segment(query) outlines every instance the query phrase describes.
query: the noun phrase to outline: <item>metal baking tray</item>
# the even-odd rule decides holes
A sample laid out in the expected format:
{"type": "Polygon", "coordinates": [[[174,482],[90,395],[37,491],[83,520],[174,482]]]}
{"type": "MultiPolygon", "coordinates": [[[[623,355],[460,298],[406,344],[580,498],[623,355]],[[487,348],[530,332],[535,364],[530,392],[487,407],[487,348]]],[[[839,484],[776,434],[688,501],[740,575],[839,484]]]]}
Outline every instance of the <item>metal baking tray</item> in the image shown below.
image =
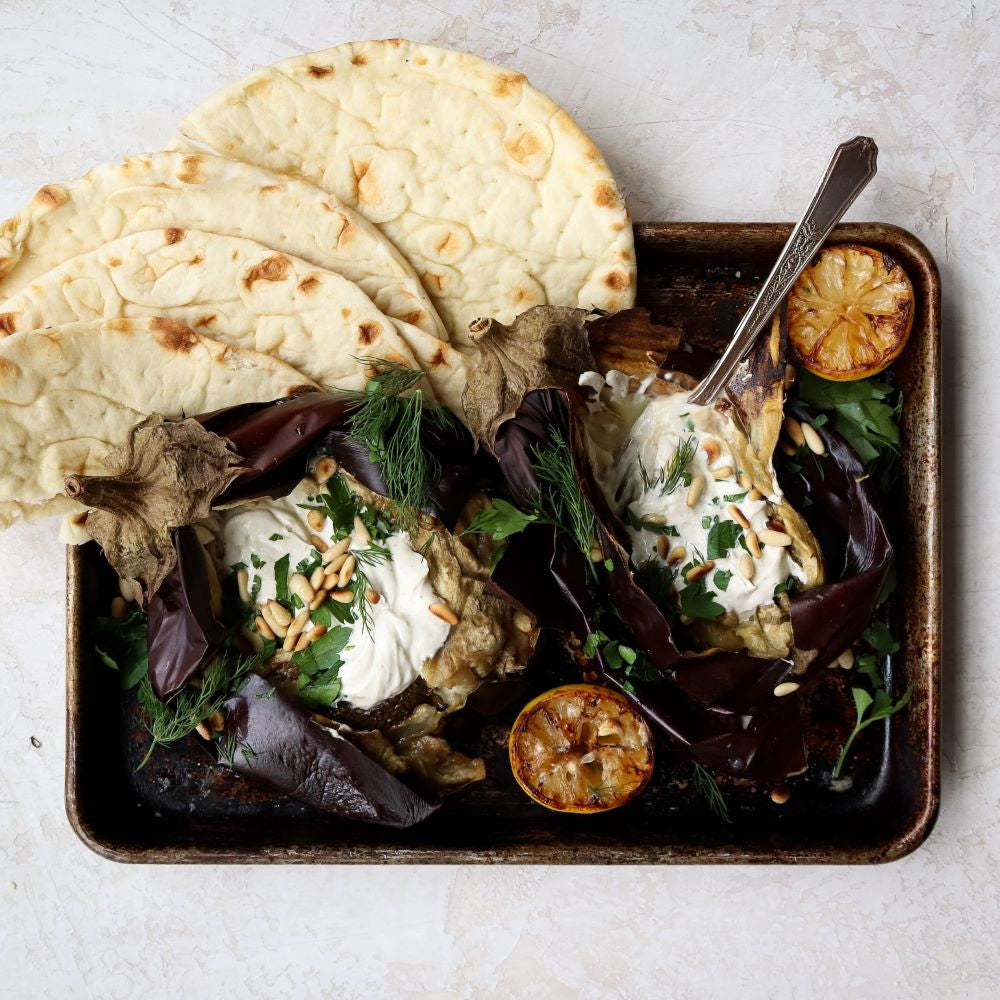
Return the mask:
{"type": "MultiPolygon", "coordinates": [[[[792,795],[786,805],[773,804],[765,787],[731,782],[724,787],[733,822],[718,821],[688,785],[689,767],[665,745],[661,745],[656,776],[643,795],[621,809],[597,816],[563,816],[533,805],[516,787],[506,760],[506,738],[514,710],[489,719],[459,719],[454,741],[486,758],[488,780],[456,796],[426,822],[410,830],[394,831],[329,818],[213,764],[196,740],[156,755],[137,772],[147,739],[117,676],[94,655],[91,622],[106,610],[117,583],[93,544],[67,550],[67,727],[66,802],[69,821],[84,843],[104,857],[123,862],[238,863],[873,863],[898,859],[921,845],[934,825],[939,803],[939,679],[942,624],[940,525],[940,285],[935,262],[919,240],[896,226],[852,223],[835,229],[830,242],[859,242],[882,250],[903,264],[917,289],[917,309],[910,344],[894,370],[905,393],[903,458],[898,493],[887,502],[898,553],[900,588],[892,607],[894,631],[904,645],[889,665],[896,691],[912,682],[916,689],[908,710],[865,731],[851,760],[852,788],[834,793],[823,778],[853,720],[848,674],[833,669],[808,702],[811,769],[788,783],[792,795]]],[[[654,319],[683,328],[688,336],[707,343],[729,336],[791,230],[783,224],[647,223],[635,226],[639,263],[639,304],[651,308],[654,319]]],[[[521,698],[550,685],[543,672],[521,698]]]]}

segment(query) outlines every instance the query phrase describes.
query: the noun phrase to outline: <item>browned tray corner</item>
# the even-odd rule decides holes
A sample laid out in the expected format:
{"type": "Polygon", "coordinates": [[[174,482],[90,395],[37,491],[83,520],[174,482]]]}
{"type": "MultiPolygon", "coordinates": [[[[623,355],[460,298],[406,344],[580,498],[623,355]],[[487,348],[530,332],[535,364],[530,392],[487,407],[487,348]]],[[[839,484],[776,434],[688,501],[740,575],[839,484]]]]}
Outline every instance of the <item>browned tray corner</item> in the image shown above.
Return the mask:
{"type": "MultiPolygon", "coordinates": [[[[514,784],[505,758],[508,716],[502,715],[454,734],[460,745],[485,756],[488,780],[454,798],[424,825],[400,832],[337,821],[253,785],[210,762],[195,742],[155,756],[143,771],[134,770],[144,750],[142,733],[113,673],[94,656],[90,622],[107,608],[116,582],[93,545],[67,551],[67,814],[85,844],[109,859],[130,862],[331,862],[688,863],[723,862],[872,863],[898,859],[922,844],[934,824],[939,804],[939,683],[941,631],[940,470],[940,292],[937,268],[923,244],[902,229],[877,223],[839,226],[831,241],[855,241],[881,249],[903,263],[917,290],[917,314],[910,344],[895,372],[906,394],[903,471],[897,494],[887,503],[898,548],[900,589],[893,609],[895,633],[905,644],[889,665],[895,689],[916,685],[909,710],[865,731],[852,758],[853,788],[833,793],[823,778],[852,721],[847,673],[834,670],[810,701],[811,767],[789,783],[792,798],[782,807],[771,802],[766,787],[730,784],[725,790],[734,822],[716,821],[688,786],[688,765],[661,746],[657,774],[648,790],[634,802],[609,814],[587,817],[561,816],[532,805],[514,784]]],[[[639,300],[662,321],[683,327],[691,337],[710,342],[728,336],[786,239],[791,227],[777,224],[647,223],[636,226],[640,279],[639,300]]]]}

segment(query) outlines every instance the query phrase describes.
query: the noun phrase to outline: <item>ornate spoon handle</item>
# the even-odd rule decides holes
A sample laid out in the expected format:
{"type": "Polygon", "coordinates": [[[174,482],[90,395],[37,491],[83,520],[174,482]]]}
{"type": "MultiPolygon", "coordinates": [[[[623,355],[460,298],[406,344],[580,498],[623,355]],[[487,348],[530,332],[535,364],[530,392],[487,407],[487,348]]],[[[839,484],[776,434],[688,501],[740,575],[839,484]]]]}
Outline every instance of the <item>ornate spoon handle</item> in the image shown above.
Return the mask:
{"type": "Polygon", "coordinates": [[[777,261],[751,305],[741,320],[729,344],[717,363],[690,395],[690,401],[703,405],[710,404],[727,386],[735,370],[792,285],[819,249],[830,232],[876,173],[877,147],[872,138],[859,136],[838,146],[808,207],[793,230],[777,261]]]}

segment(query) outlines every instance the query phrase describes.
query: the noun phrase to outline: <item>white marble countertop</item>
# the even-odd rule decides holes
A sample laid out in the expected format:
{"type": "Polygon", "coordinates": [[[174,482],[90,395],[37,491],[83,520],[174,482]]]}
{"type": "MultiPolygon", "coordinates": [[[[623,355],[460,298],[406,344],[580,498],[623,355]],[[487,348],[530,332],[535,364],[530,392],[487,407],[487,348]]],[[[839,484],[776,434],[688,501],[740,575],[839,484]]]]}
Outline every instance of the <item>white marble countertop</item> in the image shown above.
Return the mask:
{"type": "Polygon", "coordinates": [[[184,110],[255,64],[351,39],[397,35],[468,49],[522,70],[574,113],[610,157],[637,219],[784,220],[799,212],[834,142],[860,132],[878,137],[880,175],[850,217],[894,222],[915,232],[935,253],[944,277],[946,525],[948,643],[945,652],[944,781],[941,817],[928,843],[902,862],[878,868],[400,868],[128,867],[105,862],[81,846],[64,814],[63,555],[52,523],[12,530],[0,542],[0,816],[0,995],[7,997],[445,997],[514,996],[543,998],[905,996],[984,998],[1000,992],[1000,823],[1000,685],[994,641],[1000,537],[987,513],[1000,498],[1000,472],[988,453],[1000,419],[995,375],[1000,224],[1000,17],[992,3],[925,0],[863,4],[822,0],[763,4],[722,0],[508,0],[504,3],[408,0],[280,0],[269,4],[194,0],[6,0],[0,7],[0,83],[4,112],[0,217],[10,214],[43,182],[68,179],[117,154],[162,145],[184,110]]]}

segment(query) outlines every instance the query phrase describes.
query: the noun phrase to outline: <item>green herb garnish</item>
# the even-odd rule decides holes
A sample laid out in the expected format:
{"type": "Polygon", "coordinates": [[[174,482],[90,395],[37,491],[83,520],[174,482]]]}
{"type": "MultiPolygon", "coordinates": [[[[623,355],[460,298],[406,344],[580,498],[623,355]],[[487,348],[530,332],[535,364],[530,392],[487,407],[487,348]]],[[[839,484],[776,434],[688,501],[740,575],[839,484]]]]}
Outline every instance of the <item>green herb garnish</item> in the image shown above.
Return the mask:
{"type": "Polygon", "coordinates": [[[688,583],[679,593],[680,601],[680,612],[692,618],[713,620],[725,612],[725,608],[715,600],[715,592],[709,591],[703,579],[688,583]]]}
{"type": "Polygon", "coordinates": [[[718,570],[713,577],[713,583],[717,590],[726,593],[733,574],[732,571],[724,570],[718,570]]]}
{"type": "Polygon", "coordinates": [[[339,679],[339,670],[344,662],[340,656],[352,633],[350,627],[340,626],[330,630],[303,650],[293,654],[292,661],[300,669],[297,681],[299,699],[313,707],[330,707],[340,695],[342,685],[339,679]]]}
{"type": "Polygon", "coordinates": [[[802,368],[796,383],[796,396],[812,409],[833,419],[833,426],[848,442],[876,478],[883,494],[891,484],[900,446],[899,420],[903,403],[901,392],[884,379],[874,377],[848,382],[827,381],[802,368]]]}
{"type": "Polygon", "coordinates": [[[873,723],[888,718],[902,709],[909,703],[914,689],[912,683],[898,701],[894,702],[889,694],[881,686],[875,692],[874,697],[865,689],[856,686],[851,689],[856,711],[856,723],[843,748],[833,772],[834,779],[840,777],[842,769],[854,740],[859,733],[873,723]]]}
{"type": "Polygon", "coordinates": [[[401,523],[412,525],[432,486],[440,476],[440,465],[436,458],[422,443],[422,429],[425,423],[444,429],[452,425],[453,419],[449,412],[436,404],[426,402],[422,390],[414,388],[425,373],[380,359],[362,359],[379,367],[379,373],[367,383],[363,392],[356,393],[348,428],[349,435],[367,446],[371,460],[378,465],[386,486],[386,495],[398,505],[401,523]]]}
{"type": "Polygon", "coordinates": [[[157,747],[171,744],[187,736],[196,729],[199,723],[221,709],[227,697],[242,685],[254,668],[273,654],[276,645],[270,641],[261,651],[250,657],[239,657],[234,650],[226,650],[203,673],[201,690],[187,688],[168,703],[161,702],[154,693],[148,675],[144,675],[138,686],[138,698],[143,711],[145,725],[152,738],[149,749],[138,769],[144,767],[157,747]]]}
{"type": "Polygon", "coordinates": [[[704,798],[710,809],[717,818],[726,823],[732,823],[727,804],[717,783],[709,771],[697,762],[693,762],[692,773],[692,784],[696,792],[704,798]]]}
{"type": "Polygon", "coordinates": [[[147,617],[141,610],[133,610],[125,619],[98,617],[95,621],[95,651],[104,664],[120,672],[123,689],[129,690],[137,685],[148,672],[147,617]]]}
{"type": "Polygon", "coordinates": [[[276,600],[283,605],[287,607],[290,602],[290,595],[288,587],[290,555],[286,554],[274,562],[274,572],[276,600]]]}
{"type": "Polygon", "coordinates": [[[491,505],[478,512],[463,534],[474,533],[488,534],[495,540],[499,541],[521,532],[531,524],[537,522],[539,518],[537,514],[523,512],[509,502],[501,498],[496,498],[491,501],[491,505]]]}
{"type": "Polygon", "coordinates": [[[712,560],[724,558],[730,550],[738,544],[743,537],[743,530],[737,522],[732,520],[722,521],[715,520],[710,529],[707,540],[707,559],[712,560]]]}

